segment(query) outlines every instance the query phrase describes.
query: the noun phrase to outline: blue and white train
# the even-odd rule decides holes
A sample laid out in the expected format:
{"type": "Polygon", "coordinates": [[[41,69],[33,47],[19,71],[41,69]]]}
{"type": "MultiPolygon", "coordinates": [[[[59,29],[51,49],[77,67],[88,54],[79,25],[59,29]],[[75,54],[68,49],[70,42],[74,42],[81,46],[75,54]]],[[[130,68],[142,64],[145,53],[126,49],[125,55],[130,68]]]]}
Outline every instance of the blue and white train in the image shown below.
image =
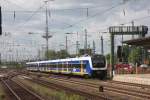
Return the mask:
{"type": "Polygon", "coordinates": [[[55,73],[68,74],[84,76],[101,78],[102,79],[106,77],[107,73],[107,65],[105,57],[102,55],[93,55],[92,57],[90,56],[83,57],[71,58],[62,59],[52,60],[43,61],[29,62],[26,63],[27,69],[27,70],[32,71],[48,72],[55,73]]]}

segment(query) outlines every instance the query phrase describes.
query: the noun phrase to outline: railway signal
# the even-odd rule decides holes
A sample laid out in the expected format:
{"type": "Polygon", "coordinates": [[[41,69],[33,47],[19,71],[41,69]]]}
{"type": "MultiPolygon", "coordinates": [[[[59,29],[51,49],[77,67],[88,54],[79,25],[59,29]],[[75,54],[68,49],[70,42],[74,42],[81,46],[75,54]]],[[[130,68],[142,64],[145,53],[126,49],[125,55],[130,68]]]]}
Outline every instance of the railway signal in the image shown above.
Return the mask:
{"type": "Polygon", "coordinates": [[[122,46],[118,46],[117,51],[117,57],[120,63],[121,61],[122,63],[122,46]]]}
{"type": "Polygon", "coordinates": [[[114,36],[117,35],[141,35],[139,36],[143,37],[147,34],[148,30],[148,28],[149,27],[145,26],[141,25],[143,26],[110,26],[109,28],[109,32],[111,36],[111,54],[110,58],[111,64],[110,63],[111,67],[110,77],[113,78],[114,74],[114,36]]]}

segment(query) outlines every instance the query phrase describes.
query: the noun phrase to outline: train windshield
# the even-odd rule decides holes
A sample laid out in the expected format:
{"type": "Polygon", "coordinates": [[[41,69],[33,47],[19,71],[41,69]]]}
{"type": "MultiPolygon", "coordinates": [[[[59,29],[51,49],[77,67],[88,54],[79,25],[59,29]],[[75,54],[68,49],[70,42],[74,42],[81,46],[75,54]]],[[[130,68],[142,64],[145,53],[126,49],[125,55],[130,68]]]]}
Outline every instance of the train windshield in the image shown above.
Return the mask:
{"type": "Polygon", "coordinates": [[[92,58],[92,62],[93,68],[101,68],[105,67],[106,61],[105,62],[105,57],[102,55],[94,55],[92,58]]]}

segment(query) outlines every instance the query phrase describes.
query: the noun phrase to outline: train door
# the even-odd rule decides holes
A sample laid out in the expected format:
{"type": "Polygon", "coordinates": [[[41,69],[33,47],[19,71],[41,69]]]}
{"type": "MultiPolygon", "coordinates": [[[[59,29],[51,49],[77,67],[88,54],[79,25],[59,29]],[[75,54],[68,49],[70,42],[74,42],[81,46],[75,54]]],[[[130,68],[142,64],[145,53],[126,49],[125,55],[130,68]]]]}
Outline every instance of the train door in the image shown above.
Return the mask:
{"type": "Polygon", "coordinates": [[[67,61],[67,66],[66,67],[68,73],[69,71],[68,66],[69,68],[69,63],[67,61]]]}
{"type": "Polygon", "coordinates": [[[83,66],[83,61],[79,62],[81,63],[80,70],[82,76],[83,74],[83,70],[84,64],[83,66]]]}
{"type": "Polygon", "coordinates": [[[62,74],[64,70],[64,62],[62,62],[62,66],[61,70],[62,74]]]}

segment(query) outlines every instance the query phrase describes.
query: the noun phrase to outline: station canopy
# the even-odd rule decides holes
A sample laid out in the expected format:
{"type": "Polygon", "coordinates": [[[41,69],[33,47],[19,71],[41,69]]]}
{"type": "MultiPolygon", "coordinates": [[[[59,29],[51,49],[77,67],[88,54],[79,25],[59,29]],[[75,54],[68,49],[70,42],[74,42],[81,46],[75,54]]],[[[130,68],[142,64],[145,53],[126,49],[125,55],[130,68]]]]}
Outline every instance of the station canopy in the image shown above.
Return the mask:
{"type": "Polygon", "coordinates": [[[144,47],[148,49],[150,49],[150,36],[148,37],[146,37],[135,39],[124,41],[122,42],[129,45],[141,46],[144,47]]]}

